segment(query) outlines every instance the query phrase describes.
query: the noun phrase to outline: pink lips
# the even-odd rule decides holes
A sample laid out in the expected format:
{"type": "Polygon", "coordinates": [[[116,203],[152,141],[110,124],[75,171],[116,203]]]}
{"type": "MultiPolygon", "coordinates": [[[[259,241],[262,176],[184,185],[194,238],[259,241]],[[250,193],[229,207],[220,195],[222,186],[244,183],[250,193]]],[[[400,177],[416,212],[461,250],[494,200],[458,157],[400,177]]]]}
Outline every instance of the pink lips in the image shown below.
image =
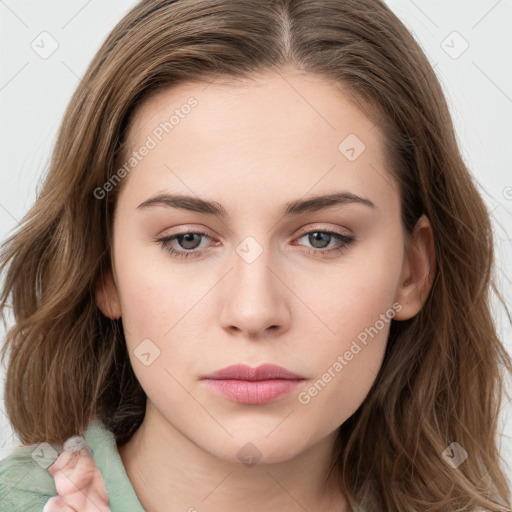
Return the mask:
{"type": "Polygon", "coordinates": [[[221,369],[202,377],[207,383],[211,390],[233,401],[240,403],[257,405],[271,402],[290,392],[306,379],[302,376],[289,371],[284,368],[270,364],[264,364],[255,368],[242,364],[238,364],[221,369]]]}

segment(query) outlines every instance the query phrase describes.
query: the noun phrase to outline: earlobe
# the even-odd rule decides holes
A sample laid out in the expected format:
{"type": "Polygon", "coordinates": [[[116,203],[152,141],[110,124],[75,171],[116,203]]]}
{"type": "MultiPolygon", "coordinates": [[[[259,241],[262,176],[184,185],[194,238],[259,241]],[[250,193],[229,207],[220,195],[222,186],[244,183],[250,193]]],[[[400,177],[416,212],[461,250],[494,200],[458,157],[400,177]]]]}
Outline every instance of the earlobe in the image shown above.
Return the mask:
{"type": "Polygon", "coordinates": [[[433,233],[429,220],[424,214],[418,221],[412,234],[407,253],[405,257],[396,297],[396,301],[402,305],[402,309],[395,316],[395,320],[407,320],[415,316],[421,309],[425,303],[433,283],[435,271],[435,253],[433,233]]]}
{"type": "Polygon", "coordinates": [[[96,284],[96,303],[97,305],[105,316],[112,319],[117,319],[121,317],[122,313],[116,285],[115,285],[112,274],[109,270],[107,273],[99,277],[96,284]]]}

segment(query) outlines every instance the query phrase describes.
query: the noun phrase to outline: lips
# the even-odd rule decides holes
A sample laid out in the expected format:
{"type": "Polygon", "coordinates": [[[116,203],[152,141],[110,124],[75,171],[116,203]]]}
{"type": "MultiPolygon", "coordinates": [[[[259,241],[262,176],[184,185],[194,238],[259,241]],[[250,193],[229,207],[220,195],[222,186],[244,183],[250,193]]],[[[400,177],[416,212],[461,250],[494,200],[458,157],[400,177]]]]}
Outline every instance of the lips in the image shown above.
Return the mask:
{"type": "Polygon", "coordinates": [[[254,368],[244,364],[236,364],[213,372],[202,378],[208,379],[223,380],[234,380],[257,381],[278,379],[285,380],[299,380],[304,379],[304,377],[279,366],[271,364],[263,364],[254,368]]]}
{"type": "Polygon", "coordinates": [[[214,393],[234,402],[250,405],[260,405],[272,402],[288,394],[306,380],[304,377],[278,366],[270,364],[264,364],[255,368],[242,364],[238,364],[221,369],[207,375],[202,378],[214,393]]]}

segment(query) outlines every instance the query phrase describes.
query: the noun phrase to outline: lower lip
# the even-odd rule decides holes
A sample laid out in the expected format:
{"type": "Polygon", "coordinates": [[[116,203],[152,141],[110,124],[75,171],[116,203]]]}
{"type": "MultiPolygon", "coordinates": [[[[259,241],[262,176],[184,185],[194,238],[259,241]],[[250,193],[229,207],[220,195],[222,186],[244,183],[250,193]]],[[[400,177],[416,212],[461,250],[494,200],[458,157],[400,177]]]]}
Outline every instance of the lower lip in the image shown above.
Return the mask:
{"type": "Polygon", "coordinates": [[[239,403],[257,405],[269,403],[289,393],[297,387],[304,379],[297,380],[277,379],[254,381],[236,380],[206,379],[208,386],[215,392],[235,402],[239,403]]]}

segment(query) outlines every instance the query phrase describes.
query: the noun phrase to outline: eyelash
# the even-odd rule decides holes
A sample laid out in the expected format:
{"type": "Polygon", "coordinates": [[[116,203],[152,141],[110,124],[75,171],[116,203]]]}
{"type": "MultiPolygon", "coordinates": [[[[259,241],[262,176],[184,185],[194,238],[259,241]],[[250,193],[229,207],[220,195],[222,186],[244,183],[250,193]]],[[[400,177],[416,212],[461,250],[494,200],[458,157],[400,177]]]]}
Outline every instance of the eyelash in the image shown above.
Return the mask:
{"type": "MultiPolygon", "coordinates": [[[[322,258],[337,252],[340,253],[348,249],[355,241],[355,237],[343,234],[336,231],[315,229],[303,233],[298,237],[299,239],[306,235],[314,233],[320,233],[332,235],[340,241],[343,245],[325,250],[326,249],[312,249],[306,250],[306,253],[314,255],[320,255],[322,258]]],[[[170,253],[173,257],[182,258],[197,257],[204,251],[190,250],[176,250],[168,244],[179,236],[190,234],[202,235],[211,238],[206,232],[199,230],[195,231],[187,231],[155,240],[161,245],[164,250],[170,253]]]]}

